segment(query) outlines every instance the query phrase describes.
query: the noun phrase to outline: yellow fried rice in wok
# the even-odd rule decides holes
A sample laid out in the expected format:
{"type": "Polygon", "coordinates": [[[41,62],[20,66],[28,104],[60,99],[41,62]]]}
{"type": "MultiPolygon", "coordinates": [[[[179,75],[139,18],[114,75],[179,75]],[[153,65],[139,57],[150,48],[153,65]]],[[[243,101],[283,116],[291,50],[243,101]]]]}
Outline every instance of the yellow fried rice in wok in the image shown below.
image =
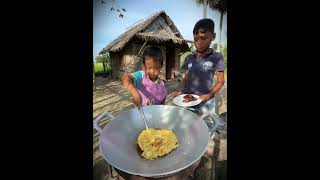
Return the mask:
{"type": "Polygon", "coordinates": [[[172,130],[166,129],[154,129],[150,128],[150,129],[141,131],[143,132],[138,136],[138,144],[140,148],[143,152],[141,155],[145,158],[151,160],[156,159],[156,158],[167,154],[178,147],[178,140],[176,136],[173,132],[172,130]]]}

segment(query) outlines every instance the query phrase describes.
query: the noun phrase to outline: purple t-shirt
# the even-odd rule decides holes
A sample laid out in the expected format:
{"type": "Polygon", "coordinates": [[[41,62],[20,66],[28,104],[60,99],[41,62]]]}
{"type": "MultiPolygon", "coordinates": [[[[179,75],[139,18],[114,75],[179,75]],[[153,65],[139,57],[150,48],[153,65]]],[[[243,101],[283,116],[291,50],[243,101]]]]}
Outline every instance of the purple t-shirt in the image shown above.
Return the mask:
{"type": "Polygon", "coordinates": [[[184,62],[182,66],[182,69],[188,70],[188,74],[186,83],[186,87],[183,93],[193,94],[200,95],[207,94],[212,89],[213,83],[213,76],[214,72],[219,71],[224,71],[224,61],[223,56],[219,53],[215,52],[211,49],[209,49],[209,50],[201,59],[197,59],[196,52],[195,50],[191,55],[190,55],[186,57],[184,62]]]}

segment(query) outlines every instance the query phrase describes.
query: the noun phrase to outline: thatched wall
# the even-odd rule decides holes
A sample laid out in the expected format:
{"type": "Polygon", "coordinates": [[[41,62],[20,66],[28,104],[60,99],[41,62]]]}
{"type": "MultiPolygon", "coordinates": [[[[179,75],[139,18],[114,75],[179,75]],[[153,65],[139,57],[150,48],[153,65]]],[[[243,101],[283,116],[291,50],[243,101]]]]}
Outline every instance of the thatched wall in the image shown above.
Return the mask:
{"type": "Polygon", "coordinates": [[[111,63],[112,73],[111,71],[112,78],[117,78],[121,76],[120,71],[120,61],[121,53],[117,52],[110,52],[111,63]]]}
{"type": "Polygon", "coordinates": [[[179,55],[181,52],[180,48],[175,48],[175,75],[180,74],[180,55],[179,55]]]}

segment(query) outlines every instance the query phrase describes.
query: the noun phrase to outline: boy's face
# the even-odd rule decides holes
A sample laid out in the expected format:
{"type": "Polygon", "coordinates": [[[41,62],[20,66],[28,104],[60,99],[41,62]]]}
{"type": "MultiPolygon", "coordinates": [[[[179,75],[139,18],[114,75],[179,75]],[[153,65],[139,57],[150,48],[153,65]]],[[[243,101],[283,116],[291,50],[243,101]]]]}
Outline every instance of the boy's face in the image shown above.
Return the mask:
{"type": "Polygon", "coordinates": [[[154,81],[157,80],[158,77],[160,73],[161,68],[161,64],[160,61],[154,60],[154,59],[150,57],[146,57],[144,67],[145,71],[149,77],[150,79],[150,80],[154,81]]]}
{"type": "Polygon", "coordinates": [[[197,32],[199,33],[194,34],[194,38],[195,46],[196,47],[198,52],[200,53],[204,53],[210,46],[212,40],[213,41],[215,37],[215,33],[211,32],[207,32],[203,33],[201,32],[197,32]]]}

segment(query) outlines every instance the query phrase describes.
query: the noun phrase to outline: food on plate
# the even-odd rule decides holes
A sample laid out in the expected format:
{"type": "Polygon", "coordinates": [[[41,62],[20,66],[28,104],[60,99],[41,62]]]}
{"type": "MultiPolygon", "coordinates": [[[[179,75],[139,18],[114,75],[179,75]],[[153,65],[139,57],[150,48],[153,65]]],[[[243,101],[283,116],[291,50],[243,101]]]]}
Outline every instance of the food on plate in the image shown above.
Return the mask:
{"type": "Polygon", "coordinates": [[[197,98],[193,96],[191,95],[193,94],[188,94],[184,96],[183,97],[184,100],[183,101],[184,103],[188,103],[188,102],[197,100],[197,98]]]}
{"type": "Polygon", "coordinates": [[[156,129],[150,128],[146,130],[143,130],[141,133],[138,137],[138,141],[137,142],[142,152],[142,157],[146,158],[144,159],[152,160],[165,155],[171,152],[178,147],[178,141],[177,137],[172,130],[168,129],[156,129]]]}

